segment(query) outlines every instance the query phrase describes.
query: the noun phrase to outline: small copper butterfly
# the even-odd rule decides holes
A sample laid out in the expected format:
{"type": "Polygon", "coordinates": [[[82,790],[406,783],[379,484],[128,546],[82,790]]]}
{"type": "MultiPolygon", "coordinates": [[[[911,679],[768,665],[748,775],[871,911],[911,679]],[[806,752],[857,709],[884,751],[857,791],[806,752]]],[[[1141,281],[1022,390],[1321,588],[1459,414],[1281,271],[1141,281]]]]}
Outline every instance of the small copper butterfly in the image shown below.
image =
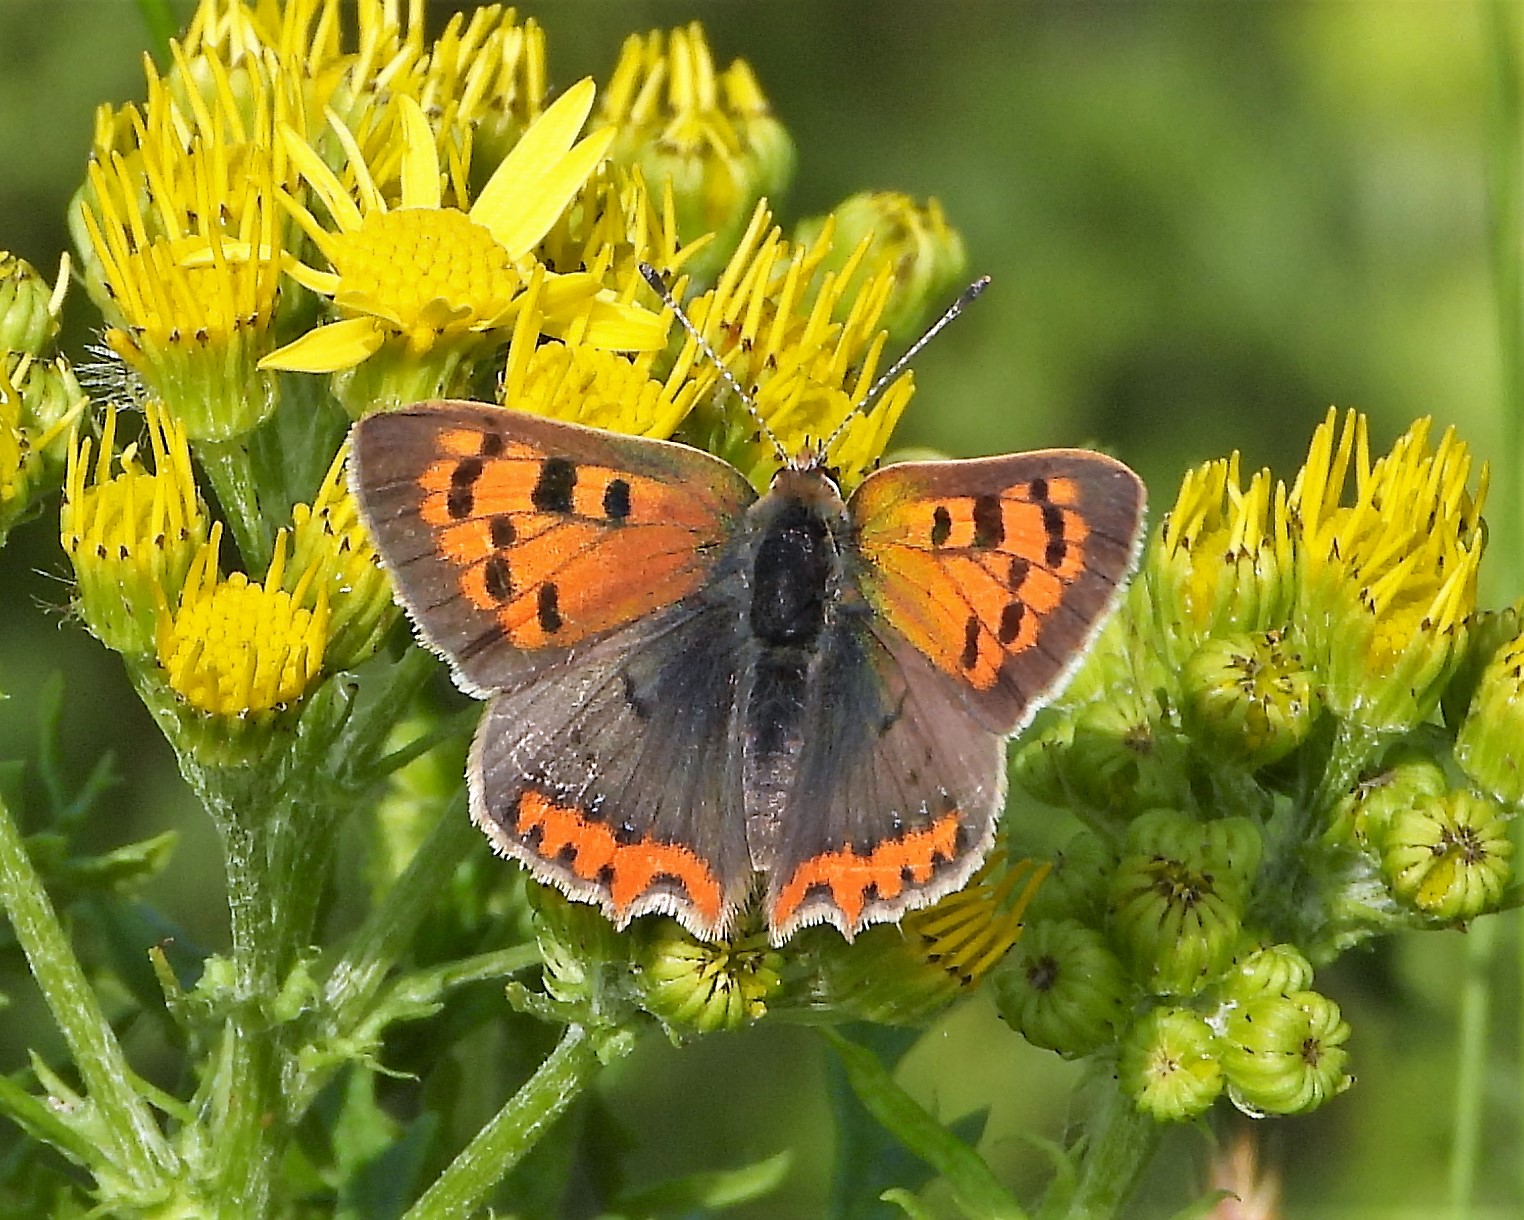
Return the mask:
{"type": "Polygon", "coordinates": [[[1082,656],[1133,566],[1141,530],[1145,488],[1126,465],[1090,450],[1049,450],[969,460],[902,463],[874,471],[844,500],[820,448],[781,466],[764,496],[721,459],[677,443],[618,435],[476,402],[435,401],[362,419],[353,430],[351,485],[402,603],[425,642],[450,662],[457,684],[488,703],[469,758],[471,815],[497,848],[573,898],[598,905],[619,927],[645,912],[669,913],[700,938],[724,937],[765,878],[765,915],[774,944],[805,926],[829,922],[847,937],[960,889],[988,853],[1005,796],[1005,742],[1054,694],[1082,656]]]}

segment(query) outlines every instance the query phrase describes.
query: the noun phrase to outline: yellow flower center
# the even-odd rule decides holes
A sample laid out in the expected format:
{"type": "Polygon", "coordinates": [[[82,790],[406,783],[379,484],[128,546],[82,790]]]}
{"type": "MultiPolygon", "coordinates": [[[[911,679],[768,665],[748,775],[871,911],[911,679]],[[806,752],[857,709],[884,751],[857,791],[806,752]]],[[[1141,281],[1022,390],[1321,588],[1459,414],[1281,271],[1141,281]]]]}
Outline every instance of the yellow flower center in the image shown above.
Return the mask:
{"type": "Polygon", "coordinates": [[[404,330],[461,331],[493,324],[505,312],[521,282],[508,253],[487,230],[464,213],[450,209],[404,208],[386,212],[370,212],[356,231],[329,235],[327,253],[342,282],[333,299],[341,306],[385,318],[404,330]]]}

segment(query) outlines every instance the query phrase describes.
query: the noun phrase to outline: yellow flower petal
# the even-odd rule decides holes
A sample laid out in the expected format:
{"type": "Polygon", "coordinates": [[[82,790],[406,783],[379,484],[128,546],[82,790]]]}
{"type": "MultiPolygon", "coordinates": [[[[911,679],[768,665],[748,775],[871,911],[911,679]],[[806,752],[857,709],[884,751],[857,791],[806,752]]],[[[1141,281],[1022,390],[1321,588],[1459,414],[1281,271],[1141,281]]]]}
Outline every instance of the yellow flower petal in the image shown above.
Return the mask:
{"type": "Polygon", "coordinates": [[[402,207],[436,209],[441,207],[440,170],[434,136],[421,107],[413,98],[403,95],[399,100],[403,131],[404,151],[401,164],[401,189],[402,207]]]}
{"type": "Polygon", "coordinates": [[[259,368],[318,373],[332,372],[352,367],[380,349],[385,337],[385,330],[374,318],[365,317],[345,320],[317,328],[265,357],[259,363],[259,368]]]}
{"type": "Polygon", "coordinates": [[[340,231],[348,232],[359,228],[363,219],[360,208],[334,173],[294,129],[283,125],[280,132],[283,143],[294,167],[322,200],[340,231]]]}

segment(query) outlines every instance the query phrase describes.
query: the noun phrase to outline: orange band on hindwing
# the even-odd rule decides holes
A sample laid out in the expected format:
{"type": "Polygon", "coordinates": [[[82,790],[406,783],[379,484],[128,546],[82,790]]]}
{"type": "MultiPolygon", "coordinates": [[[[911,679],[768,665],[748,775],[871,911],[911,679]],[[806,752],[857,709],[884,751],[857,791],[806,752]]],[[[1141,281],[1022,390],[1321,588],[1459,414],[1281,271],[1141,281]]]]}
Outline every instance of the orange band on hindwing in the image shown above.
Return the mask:
{"type": "Polygon", "coordinates": [[[938,861],[951,861],[957,854],[960,828],[957,810],[951,810],[927,827],[881,843],[862,855],[849,846],[808,859],[798,866],[779,890],[769,917],[774,929],[788,924],[815,886],[828,888],[832,902],[855,928],[867,904],[870,888],[879,901],[892,901],[900,897],[909,882],[919,887],[930,881],[938,861]]]}
{"type": "Polygon", "coordinates": [[[610,826],[589,819],[581,808],[557,804],[542,793],[529,789],[518,798],[514,830],[526,842],[536,835],[534,850],[548,862],[566,867],[579,880],[595,883],[606,890],[620,916],[650,890],[659,877],[670,879],[682,885],[695,912],[710,926],[720,923],[723,905],[722,888],[708,865],[687,847],[644,838],[632,843],[620,843],[610,826]]]}

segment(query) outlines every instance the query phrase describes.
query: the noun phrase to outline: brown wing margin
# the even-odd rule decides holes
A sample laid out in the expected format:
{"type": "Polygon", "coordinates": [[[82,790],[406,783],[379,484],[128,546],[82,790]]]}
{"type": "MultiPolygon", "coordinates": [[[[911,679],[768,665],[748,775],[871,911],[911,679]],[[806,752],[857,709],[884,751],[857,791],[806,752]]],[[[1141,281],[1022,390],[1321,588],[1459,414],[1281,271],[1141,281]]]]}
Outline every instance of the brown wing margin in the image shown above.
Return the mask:
{"type": "Polygon", "coordinates": [[[399,599],[429,645],[452,661],[461,684],[476,693],[512,686],[571,648],[670,604],[698,588],[754,493],[737,471],[712,456],[675,443],[618,435],[479,403],[440,400],[367,417],[354,427],[349,478],[363,516],[396,584],[399,599]]]}
{"type": "Polygon", "coordinates": [[[1017,732],[1043,702],[1055,695],[1110,611],[1135,562],[1141,540],[1145,486],[1129,468],[1109,457],[1084,450],[1050,450],[984,459],[890,466],[868,477],[848,503],[862,566],[857,576],[865,597],[881,616],[960,690],[993,732],[1017,732]]]}

